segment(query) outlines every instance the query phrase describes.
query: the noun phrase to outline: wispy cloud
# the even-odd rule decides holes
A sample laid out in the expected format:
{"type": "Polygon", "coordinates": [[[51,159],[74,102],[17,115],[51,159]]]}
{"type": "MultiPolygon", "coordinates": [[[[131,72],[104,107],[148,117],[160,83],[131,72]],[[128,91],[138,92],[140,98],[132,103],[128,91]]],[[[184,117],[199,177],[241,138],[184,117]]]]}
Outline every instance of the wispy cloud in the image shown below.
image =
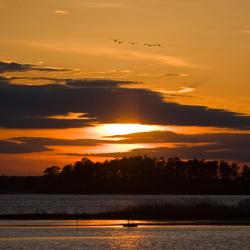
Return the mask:
{"type": "MultiPolygon", "coordinates": [[[[157,62],[164,65],[168,65],[177,67],[192,68],[201,68],[202,66],[197,65],[191,62],[187,59],[180,57],[167,55],[154,53],[150,52],[146,52],[132,51],[127,50],[127,51],[120,52],[120,55],[126,59],[131,60],[141,60],[157,62]]],[[[119,54],[117,55],[118,57],[119,55],[119,54]]]]}
{"type": "Polygon", "coordinates": [[[194,92],[196,89],[192,87],[180,87],[180,88],[176,90],[163,89],[159,89],[155,90],[163,94],[169,95],[173,95],[184,94],[194,92]]]}
{"type": "MultiPolygon", "coordinates": [[[[204,68],[204,66],[197,64],[186,58],[182,57],[156,53],[155,52],[137,51],[129,48],[112,47],[108,46],[92,45],[85,46],[74,44],[66,43],[68,44],[62,44],[51,43],[39,41],[33,41],[28,44],[33,47],[43,48],[44,49],[57,51],[68,52],[87,55],[94,56],[104,56],[123,60],[152,62],[160,64],[165,65],[184,68],[204,68]]],[[[183,74],[181,76],[187,76],[189,75],[183,74]]]]}
{"type": "Polygon", "coordinates": [[[56,10],[52,13],[59,15],[66,15],[70,14],[70,12],[65,10],[56,10]]]}
{"type": "MultiPolygon", "coordinates": [[[[81,44],[66,42],[61,41],[60,43],[54,42],[32,40],[34,41],[20,40],[17,41],[1,39],[2,42],[14,43],[13,44],[17,43],[20,45],[52,51],[74,53],[74,54],[91,56],[102,57],[107,57],[115,59],[125,60],[130,61],[140,61],[146,63],[151,63],[159,65],[164,65],[183,68],[205,69],[208,67],[195,62],[191,59],[180,56],[170,55],[164,54],[164,52],[160,53],[152,49],[145,50],[137,50],[133,48],[119,47],[107,43],[110,39],[102,40],[96,44],[91,43],[85,44],[81,44]]],[[[180,73],[178,76],[188,77],[189,75],[185,73],[180,73]]],[[[177,76],[177,75],[168,73],[164,76],[177,76]]]]}
{"type": "Polygon", "coordinates": [[[186,73],[163,73],[161,74],[160,75],[160,76],[173,77],[180,77],[178,76],[183,77],[187,77],[190,75],[186,73]]]}
{"type": "Polygon", "coordinates": [[[181,89],[176,92],[181,93],[189,93],[195,91],[195,88],[189,87],[181,87],[181,89]]]}

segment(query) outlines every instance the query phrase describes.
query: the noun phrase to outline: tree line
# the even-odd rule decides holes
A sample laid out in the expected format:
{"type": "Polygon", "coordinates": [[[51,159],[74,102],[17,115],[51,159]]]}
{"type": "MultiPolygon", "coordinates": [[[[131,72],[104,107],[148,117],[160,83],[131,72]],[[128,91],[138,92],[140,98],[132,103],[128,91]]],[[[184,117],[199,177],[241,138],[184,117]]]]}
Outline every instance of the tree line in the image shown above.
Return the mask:
{"type": "Polygon", "coordinates": [[[236,163],[231,163],[224,161],[210,161],[194,159],[190,160],[182,160],[178,158],[170,158],[165,160],[164,158],[151,158],[147,156],[137,156],[133,157],[125,157],[117,159],[108,160],[101,163],[85,158],[72,164],[67,165],[62,168],[56,166],[52,166],[45,169],[42,176],[34,177],[8,177],[4,176],[0,177],[0,192],[62,193],[75,194],[250,194],[250,168],[246,165],[240,166],[236,163]]]}

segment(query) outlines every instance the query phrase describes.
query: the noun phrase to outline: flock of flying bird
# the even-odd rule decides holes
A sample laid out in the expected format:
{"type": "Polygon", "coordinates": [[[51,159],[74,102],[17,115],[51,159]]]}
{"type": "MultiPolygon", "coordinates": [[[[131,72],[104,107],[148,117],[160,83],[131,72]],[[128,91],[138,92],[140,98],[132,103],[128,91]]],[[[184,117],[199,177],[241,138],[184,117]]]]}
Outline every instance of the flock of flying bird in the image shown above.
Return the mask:
{"type": "Polygon", "coordinates": [[[137,42],[123,41],[119,39],[113,39],[112,38],[113,42],[120,44],[124,44],[122,43],[133,45],[141,45],[151,47],[162,47],[162,45],[158,43],[153,44],[147,43],[142,44],[137,42]]]}

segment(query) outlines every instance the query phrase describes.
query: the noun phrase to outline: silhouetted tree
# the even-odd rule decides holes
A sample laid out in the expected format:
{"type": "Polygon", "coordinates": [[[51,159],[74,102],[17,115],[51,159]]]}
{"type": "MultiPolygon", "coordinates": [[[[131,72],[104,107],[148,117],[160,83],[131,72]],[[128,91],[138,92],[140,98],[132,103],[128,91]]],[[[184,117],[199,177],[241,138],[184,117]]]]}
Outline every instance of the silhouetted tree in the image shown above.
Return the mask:
{"type": "Polygon", "coordinates": [[[64,166],[60,174],[61,177],[64,178],[69,178],[70,177],[72,172],[73,167],[71,164],[69,165],[64,166]]]}
{"type": "Polygon", "coordinates": [[[0,192],[4,190],[16,190],[20,193],[20,190],[31,190],[31,192],[54,193],[136,193],[191,194],[197,194],[204,193],[208,194],[231,193],[246,193],[250,194],[250,170],[248,166],[241,167],[235,163],[230,163],[223,161],[208,161],[196,159],[188,160],[182,160],[178,158],[170,158],[166,160],[162,157],[158,159],[145,156],[135,156],[133,157],[125,157],[117,159],[107,160],[101,163],[91,161],[90,159],[86,158],[76,162],[72,165],[66,165],[61,169],[56,166],[52,166],[44,170],[42,177],[0,177],[0,192]]]}
{"type": "Polygon", "coordinates": [[[250,168],[248,166],[244,165],[243,170],[241,176],[243,180],[248,181],[250,180],[250,168]]]}
{"type": "Polygon", "coordinates": [[[59,175],[60,171],[60,167],[54,166],[53,166],[46,168],[43,172],[44,176],[46,176],[55,177],[59,175]]]}

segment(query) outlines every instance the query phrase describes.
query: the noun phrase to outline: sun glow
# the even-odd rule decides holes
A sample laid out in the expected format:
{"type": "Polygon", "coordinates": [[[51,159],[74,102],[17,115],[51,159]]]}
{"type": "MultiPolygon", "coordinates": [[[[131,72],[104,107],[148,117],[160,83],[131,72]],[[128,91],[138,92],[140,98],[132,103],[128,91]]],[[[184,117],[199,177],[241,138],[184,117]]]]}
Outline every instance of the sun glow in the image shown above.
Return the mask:
{"type": "Polygon", "coordinates": [[[98,128],[99,132],[105,136],[119,135],[123,135],[132,133],[145,132],[153,131],[162,129],[161,126],[153,125],[132,124],[105,124],[98,126],[98,128]]]}

